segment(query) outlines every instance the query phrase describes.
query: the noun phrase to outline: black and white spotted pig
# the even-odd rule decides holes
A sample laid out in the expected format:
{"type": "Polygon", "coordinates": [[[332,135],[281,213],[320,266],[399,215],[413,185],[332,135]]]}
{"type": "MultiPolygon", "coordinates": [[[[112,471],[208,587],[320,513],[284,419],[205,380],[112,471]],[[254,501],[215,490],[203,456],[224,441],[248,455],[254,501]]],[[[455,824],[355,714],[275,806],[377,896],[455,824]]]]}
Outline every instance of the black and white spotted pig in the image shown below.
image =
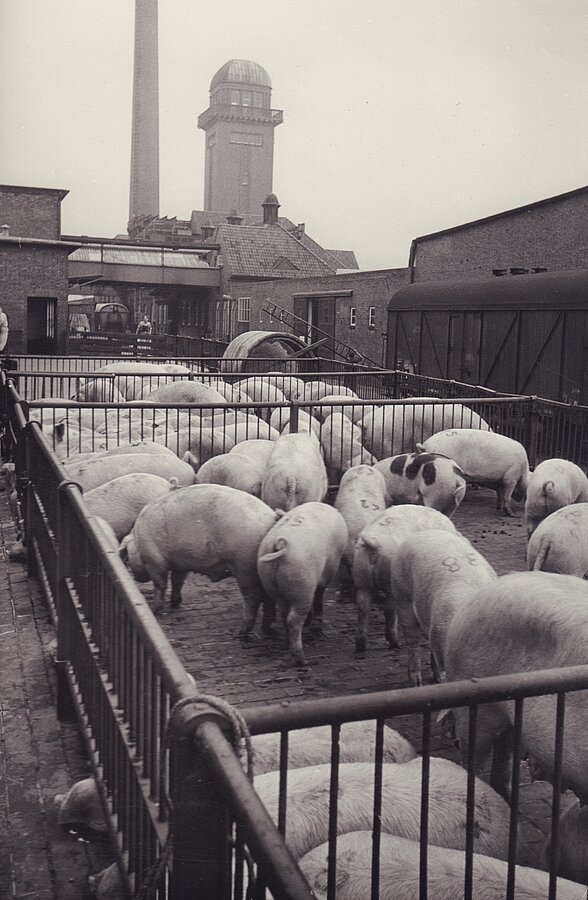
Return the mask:
{"type": "Polygon", "coordinates": [[[386,504],[389,506],[395,503],[417,503],[437,510],[451,517],[464,498],[466,490],[466,481],[464,473],[454,460],[440,453],[432,452],[417,452],[393,456],[376,463],[374,467],[383,474],[386,484],[386,504]]]}

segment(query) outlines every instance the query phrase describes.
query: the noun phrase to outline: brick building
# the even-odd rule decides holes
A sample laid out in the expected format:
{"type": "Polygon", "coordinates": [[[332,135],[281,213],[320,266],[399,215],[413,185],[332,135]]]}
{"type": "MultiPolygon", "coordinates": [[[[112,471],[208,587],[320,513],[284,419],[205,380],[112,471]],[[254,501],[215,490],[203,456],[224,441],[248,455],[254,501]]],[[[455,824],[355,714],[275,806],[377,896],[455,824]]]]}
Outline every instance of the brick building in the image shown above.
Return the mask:
{"type": "Polygon", "coordinates": [[[539,271],[554,271],[588,266],[588,186],[434,233],[415,238],[412,242],[408,266],[414,269],[413,281],[424,281],[466,278],[485,278],[493,275],[528,274],[539,271]]]}
{"type": "Polygon", "coordinates": [[[8,316],[10,330],[6,349],[6,353],[56,353],[64,351],[67,333],[68,255],[78,244],[61,240],[61,221],[60,204],[68,192],[64,190],[5,185],[0,185],[0,305],[8,316]]]}

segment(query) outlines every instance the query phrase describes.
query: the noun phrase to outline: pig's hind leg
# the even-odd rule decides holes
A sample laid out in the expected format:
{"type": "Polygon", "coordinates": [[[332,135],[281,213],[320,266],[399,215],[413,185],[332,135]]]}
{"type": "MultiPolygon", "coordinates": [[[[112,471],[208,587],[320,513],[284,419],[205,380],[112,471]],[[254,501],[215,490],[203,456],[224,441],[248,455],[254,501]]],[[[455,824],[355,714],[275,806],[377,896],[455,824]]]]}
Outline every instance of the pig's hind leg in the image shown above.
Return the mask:
{"type": "Polygon", "coordinates": [[[172,588],[171,593],[171,608],[179,608],[182,599],[181,594],[181,590],[187,574],[185,571],[180,571],[176,569],[171,569],[171,584],[172,588]]]}

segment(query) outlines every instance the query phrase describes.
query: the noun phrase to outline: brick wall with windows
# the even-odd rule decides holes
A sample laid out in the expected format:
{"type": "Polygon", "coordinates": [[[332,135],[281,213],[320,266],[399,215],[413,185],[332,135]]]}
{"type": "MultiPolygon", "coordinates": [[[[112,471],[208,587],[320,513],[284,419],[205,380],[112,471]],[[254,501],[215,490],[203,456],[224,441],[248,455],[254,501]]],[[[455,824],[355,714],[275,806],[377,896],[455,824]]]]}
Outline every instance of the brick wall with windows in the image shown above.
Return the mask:
{"type": "Polygon", "coordinates": [[[279,314],[271,317],[263,308],[268,302],[273,302],[290,312],[294,313],[294,295],[299,297],[305,293],[342,291],[351,295],[337,297],[335,303],[335,338],[352,347],[379,363],[383,360],[384,343],[387,324],[387,304],[396,291],[410,281],[408,269],[392,269],[370,272],[356,272],[330,276],[281,279],[264,282],[240,282],[237,296],[250,297],[250,329],[259,329],[291,332],[291,328],[280,320],[279,314]],[[352,307],[355,311],[355,325],[351,324],[352,318],[351,313],[352,307]]]}

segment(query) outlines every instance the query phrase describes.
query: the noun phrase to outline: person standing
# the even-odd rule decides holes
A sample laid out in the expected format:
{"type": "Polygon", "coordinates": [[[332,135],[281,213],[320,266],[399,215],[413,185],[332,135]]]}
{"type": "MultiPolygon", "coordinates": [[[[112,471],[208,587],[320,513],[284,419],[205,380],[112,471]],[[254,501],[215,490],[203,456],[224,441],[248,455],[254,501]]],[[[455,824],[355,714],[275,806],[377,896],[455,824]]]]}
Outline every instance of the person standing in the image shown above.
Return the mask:
{"type": "Polygon", "coordinates": [[[152,332],[152,325],[150,321],[149,317],[146,313],[142,319],[139,323],[136,330],[136,335],[151,334],[152,332]]]}

